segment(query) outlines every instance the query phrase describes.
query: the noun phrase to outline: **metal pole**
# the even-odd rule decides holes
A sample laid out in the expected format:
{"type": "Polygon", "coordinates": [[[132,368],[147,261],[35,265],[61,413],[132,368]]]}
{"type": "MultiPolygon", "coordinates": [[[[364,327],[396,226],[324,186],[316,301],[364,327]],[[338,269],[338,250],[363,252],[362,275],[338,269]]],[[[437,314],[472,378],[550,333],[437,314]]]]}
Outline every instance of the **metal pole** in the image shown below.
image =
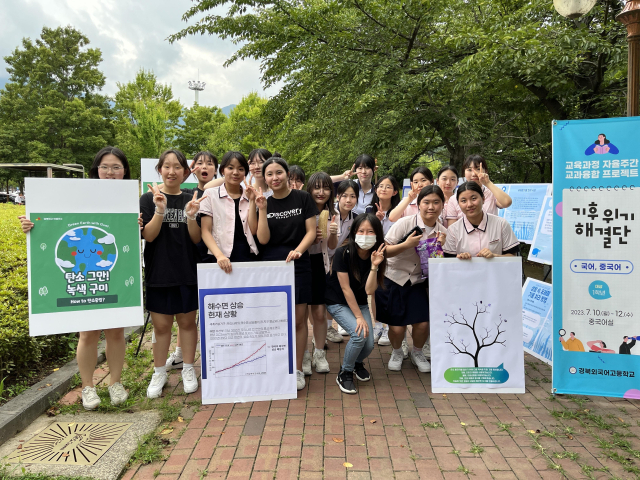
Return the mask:
{"type": "Polygon", "coordinates": [[[627,116],[639,116],[640,90],[640,0],[627,0],[626,4],[621,13],[616,16],[616,19],[625,25],[627,30],[628,52],[628,80],[627,103],[627,116]]]}

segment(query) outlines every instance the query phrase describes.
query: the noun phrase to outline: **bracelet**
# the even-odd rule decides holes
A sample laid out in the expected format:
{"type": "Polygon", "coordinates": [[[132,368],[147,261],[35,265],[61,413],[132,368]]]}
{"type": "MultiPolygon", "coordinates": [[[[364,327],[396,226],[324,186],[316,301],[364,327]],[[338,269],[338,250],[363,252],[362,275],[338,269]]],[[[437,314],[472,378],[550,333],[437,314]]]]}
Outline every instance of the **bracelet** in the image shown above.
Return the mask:
{"type": "Polygon", "coordinates": [[[165,212],[159,212],[156,206],[154,214],[156,214],[154,215],[164,216],[165,212]]]}
{"type": "Polygon", "coordinates": [[[371,271],[376,272],[378,271],[378,267],[373,268],[372,266],[371,271]]]}
{"type": "Polygon", "coordinates": [[[185,215],[189,221],[190,220],[195,221],[196,219],[196,215],[195,215],[192,217],[187,214],[186,213],[185,211],[185,215]]]}

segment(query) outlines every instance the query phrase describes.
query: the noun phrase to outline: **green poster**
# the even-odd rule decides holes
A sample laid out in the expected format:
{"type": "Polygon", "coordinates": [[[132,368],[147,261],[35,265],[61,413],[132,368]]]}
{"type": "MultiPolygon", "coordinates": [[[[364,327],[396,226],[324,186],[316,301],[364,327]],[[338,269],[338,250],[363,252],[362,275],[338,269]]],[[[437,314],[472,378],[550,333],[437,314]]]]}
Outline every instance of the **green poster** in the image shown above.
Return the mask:
{"type": "Polygon", "coordinates": [[[140,247],[137,214],[133,213],[30,213],[30,219],[36,224],[30,234],[30,271],[31,313],[35,314],[141,306],[140,290],[140,247]]]}

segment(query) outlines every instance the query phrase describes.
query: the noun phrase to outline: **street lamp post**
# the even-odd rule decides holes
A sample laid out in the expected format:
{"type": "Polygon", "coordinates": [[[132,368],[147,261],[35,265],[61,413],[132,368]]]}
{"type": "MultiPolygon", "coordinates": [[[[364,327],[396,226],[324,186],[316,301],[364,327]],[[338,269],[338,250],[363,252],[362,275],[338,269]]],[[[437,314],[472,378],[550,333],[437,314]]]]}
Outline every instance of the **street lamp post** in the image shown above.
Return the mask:
{"type": "Polygon", "coordinates": [[[627,0],[625,7],[616,17],[617,20],[624,24],[627,30],[628,52],[628,80],[627,103],[627,116],[639,116],[640,90],[640,0],[627,0]]]}

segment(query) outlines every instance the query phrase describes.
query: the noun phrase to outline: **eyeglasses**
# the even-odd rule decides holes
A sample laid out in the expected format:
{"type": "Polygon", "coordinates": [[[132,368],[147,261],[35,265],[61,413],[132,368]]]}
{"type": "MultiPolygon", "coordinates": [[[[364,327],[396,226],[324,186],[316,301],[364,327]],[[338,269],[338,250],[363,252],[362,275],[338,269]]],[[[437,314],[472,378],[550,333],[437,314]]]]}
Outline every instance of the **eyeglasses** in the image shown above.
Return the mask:
{"type": "Polygon", "coordinates": [[[250,161],[249,164],[251,166],[255,166],[264,164],[264,161],[260,160],[252,160],[254,161],[250,161]]]}
{"type": "Polygon", "coordinates": [[[377,188],[380,190],[393,190],[394,188],[393,186],[387,185],[379,185],[377,188]]]}
{"type": "Polygon", "coordinates": [[[104,172],[111,171],[115,173],[117,173],[125,169],[121,166],[106,166],[102,165],[98,167],[100,170],[104,172]]]}

